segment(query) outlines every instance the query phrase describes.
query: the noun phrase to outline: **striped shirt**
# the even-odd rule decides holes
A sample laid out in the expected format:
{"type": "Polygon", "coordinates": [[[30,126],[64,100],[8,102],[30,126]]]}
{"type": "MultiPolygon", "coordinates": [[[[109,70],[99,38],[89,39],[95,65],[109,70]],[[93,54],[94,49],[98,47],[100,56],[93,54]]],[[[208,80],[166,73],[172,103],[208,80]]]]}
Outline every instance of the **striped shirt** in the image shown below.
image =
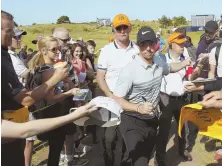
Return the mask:
{"type": "MultiPolygon", "coordinates": [[[[114,92],[115,97],[116,96],[125,98],[129,102],[137,104],[141,103],[141,104],[145,102],[142,97],[143,96],[146,100],[148,102],[152,103],[154,107],[157,108],[159,100],[159,97],[162,79],[163,75],[165,75],[169,74],[170,70],[170,69],[169,65],[163,64],[162,66],[160,62],[160,64],[154,59],[155,63],[151,64],[149,64],[145,63],[143,59],[139,56],[136,56],[136,58],[126,66],[123,69],[120,73],[114,92]]],[[[156,109],[155,108],[154,113],[144,115],[137,112],[124,111],[124,115],[125,114],[132,116],[135,116],[141,119],[149,119],[153,118],[158,115],[158,110],[156,109]]]]}

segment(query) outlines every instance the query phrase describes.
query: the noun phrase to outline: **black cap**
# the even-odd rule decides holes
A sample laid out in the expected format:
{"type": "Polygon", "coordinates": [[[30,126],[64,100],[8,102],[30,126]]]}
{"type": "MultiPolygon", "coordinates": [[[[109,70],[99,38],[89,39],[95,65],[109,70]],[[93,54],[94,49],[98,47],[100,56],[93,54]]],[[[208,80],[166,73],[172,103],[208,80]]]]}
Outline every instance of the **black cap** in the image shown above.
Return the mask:
{"type": "Polygon", "coordinates": [[[137,44],[140,44],[145,41],[153,41],[151,42],[157,43],[157,40],[156,35],[153,29],[149,27],[145,27],[141,28],[138,32],[137,37],[137,44]]]}
{"type": "Polygon", "coordinates": [[[215,33],[218,29],[218,25],[216,21],[210,20],[212,21],[208,21],[206,24],[204,29],[212,33],[215,33]]]}

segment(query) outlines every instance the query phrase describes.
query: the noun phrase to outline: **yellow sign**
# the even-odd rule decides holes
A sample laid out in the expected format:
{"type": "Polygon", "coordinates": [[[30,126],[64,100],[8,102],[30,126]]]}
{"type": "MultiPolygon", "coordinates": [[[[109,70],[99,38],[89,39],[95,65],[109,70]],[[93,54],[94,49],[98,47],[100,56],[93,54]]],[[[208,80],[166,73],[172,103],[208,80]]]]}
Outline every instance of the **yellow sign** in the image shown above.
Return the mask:
{"type": "Polygon", "coordinates": [[[28,107],[24,107],[18,110],[8,110],[3,112],[3,119],[10,121],[17,122],[15,123],[20,123],[27,122],[29,119],[29,114],[28,107]]]}
{"type": "Polygon", "coordinates": [[[211,137],[222,140],[222,112],[218,109],[212,108],[208,109],[204,109],[201,105],[197,104],[191,104],[184,106],[181,111],[180,120],[179,122],[178,133],[181,138],[181,133],[183,125],[185,121],[190,121],[197,125],[199,129],[199,134],[205,135],[211,137]]]}

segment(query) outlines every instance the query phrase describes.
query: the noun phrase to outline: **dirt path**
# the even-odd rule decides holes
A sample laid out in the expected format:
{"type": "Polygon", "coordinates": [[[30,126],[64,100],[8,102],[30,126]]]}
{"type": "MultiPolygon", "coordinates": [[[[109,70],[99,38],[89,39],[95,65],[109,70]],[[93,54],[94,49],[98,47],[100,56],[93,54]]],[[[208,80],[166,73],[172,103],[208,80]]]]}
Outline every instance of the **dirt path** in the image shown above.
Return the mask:
{"type": "MultiPolygon", "coordinates": [[[[177,146],[177,140],[174,133],[175,133],[176,129],[176,124],[172,123],[171,135],[172,135],[169,141],[167,148],[167,162],[169,166],[222,166],[222,164],[216,164],[214,160],[215,147],[213,143],[213,141],[209,141],[208,144],[200,144],[199,141],[201,137],[202,136],[198,136],[196,140],[196,143],[191,153],[193,158],[193,161],[189,162],[183,162],[181,157],[179,156],[177,146]]],[[[98,144],[94,145],[92,151],[90,152],[85,156],[84,157],[90,160],[90,163],[86,166],[104,166],[103,157],[103,149],[101,143],[96,143],[98,144]]],[[[39,148],[34,150],[36,151],[36,152],[33,158],[33,164],[42,165],[46,165],[47,158],[48,154],[48,148],[47,144],[43,145],[40,142],[38,146],[39,148]]],[[[149,166],[153,166],[154,159],[153,161],[153,158],[150,162],[149,166]]],[[[83,142],[86,142],[84,143],[91,142],[89,137],[87,141],[87,139],[83,142]]],[[[100,134],[102,134],[102,131],[100,131],[100,134]]],[[[121,147],[118,144],[117,147],[121,147]]],[[[121,149],[116,149],[119,150],[121,149]]]]}

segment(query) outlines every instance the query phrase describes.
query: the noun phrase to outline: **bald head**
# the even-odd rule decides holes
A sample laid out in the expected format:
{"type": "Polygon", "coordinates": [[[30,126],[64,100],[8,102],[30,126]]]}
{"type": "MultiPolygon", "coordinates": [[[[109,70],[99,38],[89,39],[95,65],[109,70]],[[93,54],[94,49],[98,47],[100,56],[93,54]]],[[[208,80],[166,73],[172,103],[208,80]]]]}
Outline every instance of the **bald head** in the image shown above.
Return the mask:
{"type": "Polygon", "coordinates": [[[52,36],[56,38],[65,39],[69,38],[69,32],[66,28],[60,27],[56,28],[55,28],[52,34],[52,36]]]}
{"type": "Polygon", "coordinates": [[[58,39],[60,46],[62,46],[66,45],[70,38],[69,35],[69,31],[65,28],[61,27],[57,27],[57,29],[56,27],[52,33],[52,36],[58,39]]]}

